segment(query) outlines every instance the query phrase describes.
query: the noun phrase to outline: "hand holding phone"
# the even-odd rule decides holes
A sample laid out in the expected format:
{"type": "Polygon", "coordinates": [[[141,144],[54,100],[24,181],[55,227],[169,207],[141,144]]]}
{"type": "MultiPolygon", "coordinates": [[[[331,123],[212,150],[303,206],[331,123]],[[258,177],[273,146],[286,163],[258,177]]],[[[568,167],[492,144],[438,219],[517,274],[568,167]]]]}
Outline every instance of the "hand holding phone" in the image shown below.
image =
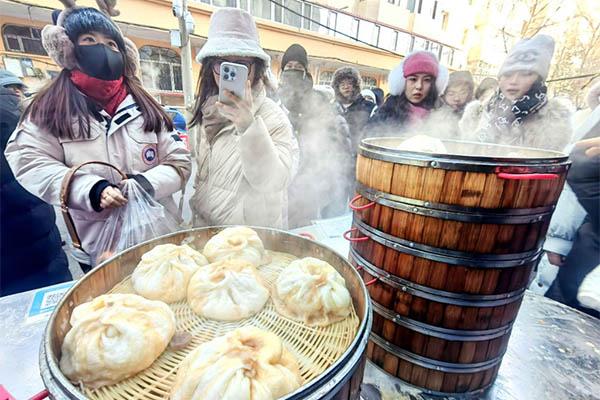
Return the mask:
{"type": "Polygon", "coordinates": [[[244,65],[227,62],[223,62],[220,67],[219,86],[219,92],[217,106],[221,114],[232,122],[236,127],[239,134],[243,134],[254,121],[251,85],[248,80],[248,68],[244,65]]]}

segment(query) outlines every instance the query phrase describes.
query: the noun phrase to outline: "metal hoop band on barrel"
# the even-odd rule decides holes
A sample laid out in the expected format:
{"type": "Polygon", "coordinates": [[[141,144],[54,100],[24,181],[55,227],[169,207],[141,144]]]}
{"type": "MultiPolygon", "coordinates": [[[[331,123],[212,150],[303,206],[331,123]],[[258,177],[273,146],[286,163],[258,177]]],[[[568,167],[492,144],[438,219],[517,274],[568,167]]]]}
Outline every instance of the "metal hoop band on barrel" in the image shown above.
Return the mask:
{"type": "Polygon", "coordinates": [[[464,374],[481,372],[492,368],[501,362],[503,354],[485,362],[464,364],[451,363],[430,359],[400,348],[377,335],[371,332],[370,336],[370,340],[390,353],[405,360],[422,367],[438,371],[452,373],[464,374]]]}
{"type": "Polygon", "coordinates": [[[350,248],[351,257],[370,274],[378,278],[384,282],[395,288],[417,296],[445,303],[468,306],[479,306],[492,307],[511,303],[523,296],[525,288],[502,294],[488,295],[468,294],[456,293],[432,288],[418,284],[389,273],[374,265],[365,259],[354,249],[350,248]]]}
{"type": "Polygon", "coordinates": [[[399,315],[376,302],[372,300],[372,304],[374,312],[388,320],[422,334],[450,341],[482,341],[495,339],[504,335],[510,332],[513,324],[512,322],[504,326],[498,328],[486,330],[459,330],[444,328],[437,326],[431,325],[421,322],[399,315]]]}
{"type": "MultiPolygon", "coordinates": [[[[390,139],[390,142],[398,138],[370,138],[372,139],[363,139],[359,147],[359,154],[365,157],[391,163],[433,168],[471,172],[494,173],[547,174],[551,173],[555,174],[567,171],[570,165],[567,155],[558,152],[535,149],[519,148],[512,146],[494,145],[496,153],[501,149],[506,150],[506,155],[511,151],[528,151],[534,154],[539,154],[539,157],[508,157],[486,156],[476,157],[472,155],[423,153],[384,147],[385,140],[390,139]]],[[[469,143],[475,146],[485,148],[487,144],[474,142],[462,142],[462,144],[469,143]]],[[[445,143],[458,143],[458,141],[444,140],[445,143]]],[[[527,179],[535,179],[534,176],[527,179]]]]}
{"type": "Polygon", "coordinates": [[[431,203],[427,201],[403,197],[389,193],[379,191],[357,182],[356,189],[357,193],[372,202],[399,210],[425,216],[464,222],[496,224],[526,224],[549,220],[555,207],[554,206],[525,209],[488,209],[477,207],[467,207],[438,203],[431,203]]]}
{"type": "Polygon", "coordinates": [[[357,227],[359,232],[377,242],[386,246],[405,253],[439,262],[443,262],[455,265],[460,265],[484,268],[504,268],[520,266],[530,262],[535,261],[541,256],[543,249],[541,248],[526,252],[521,253],[503,254],[485,254],[469,253],[438,248],[398,238],[376,229],[361,221],[354,217],[353,224],[357,227]]]}
{"type": "MultiPolygon", "coordinates": [[[[475,398],[476,399],[490,388],[494,383],[493,381],[487,385],[479,389],[472,391],[459,393],[449,392],[442,392],[416,386],[394,375],[394,379],[402,382],[402,385],[409,387],[429,395],[440,397],[445,397],[449,396],[452,398],[456,398],[456,396],[461,396],[461,398],[471,399],[475,398]]],[[[389,375],[390,374],[378,365],[371,361],[370,362],[373,367],[377,368],[381,372],[389,375]]]]}

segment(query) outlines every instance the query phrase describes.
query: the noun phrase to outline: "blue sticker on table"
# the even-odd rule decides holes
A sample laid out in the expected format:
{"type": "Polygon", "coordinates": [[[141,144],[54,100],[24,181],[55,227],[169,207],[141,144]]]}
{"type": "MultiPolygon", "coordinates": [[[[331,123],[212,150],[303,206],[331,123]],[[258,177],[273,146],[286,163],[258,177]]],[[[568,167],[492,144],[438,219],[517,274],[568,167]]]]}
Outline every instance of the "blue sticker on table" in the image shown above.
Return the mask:
{"type": "Polygon", "coordinates": [[[55,307],[69,289],[75,282],[66,282],[61,284],[60,284],[38,290],[35,294],[28,313],[28,317],[34,317],[38,315],[45,314],[53,311],[55,307]]]}

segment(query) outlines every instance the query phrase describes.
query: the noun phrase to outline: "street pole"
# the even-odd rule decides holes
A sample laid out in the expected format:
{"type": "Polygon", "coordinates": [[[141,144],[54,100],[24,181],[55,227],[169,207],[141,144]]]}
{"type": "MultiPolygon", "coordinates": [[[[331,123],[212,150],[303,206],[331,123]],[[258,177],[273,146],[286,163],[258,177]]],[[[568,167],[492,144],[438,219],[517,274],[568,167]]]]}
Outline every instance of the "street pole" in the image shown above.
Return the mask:
{"type": "MultiPolygon", "coordinates": [[[[187,4],[187,0],[181,0],[182,10],[181,17],[178,17],[181,42],[181,60],[182,82],[184,98],[184,104],[186,121],[190,122],[194,103],[194,89],[192,73],[192,57],[190,37],[186,24],[185,18],[188,11],[187,4]]],[[[188,128],[189,142],[192,147],[195,143],[195,138],[196,134],[195,129],[188,128]]]]}

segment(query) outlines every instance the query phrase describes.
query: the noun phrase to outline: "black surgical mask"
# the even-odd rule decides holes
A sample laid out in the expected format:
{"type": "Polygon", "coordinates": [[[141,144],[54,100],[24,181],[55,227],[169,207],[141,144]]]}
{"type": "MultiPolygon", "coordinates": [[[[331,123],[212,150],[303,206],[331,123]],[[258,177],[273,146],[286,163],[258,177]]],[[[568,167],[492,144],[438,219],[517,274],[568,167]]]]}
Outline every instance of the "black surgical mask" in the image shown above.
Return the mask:
{"type": "Polygon", "coordinates": [[[75,45],[75,52],[78,63],[84,73],[95,78],[108,81],[116,80],[122,77],[124,69],[124,64],[123,55],[119,52],[113,50],[102,44],[97,44],[88,46],[80,45],[75,45]]]}

